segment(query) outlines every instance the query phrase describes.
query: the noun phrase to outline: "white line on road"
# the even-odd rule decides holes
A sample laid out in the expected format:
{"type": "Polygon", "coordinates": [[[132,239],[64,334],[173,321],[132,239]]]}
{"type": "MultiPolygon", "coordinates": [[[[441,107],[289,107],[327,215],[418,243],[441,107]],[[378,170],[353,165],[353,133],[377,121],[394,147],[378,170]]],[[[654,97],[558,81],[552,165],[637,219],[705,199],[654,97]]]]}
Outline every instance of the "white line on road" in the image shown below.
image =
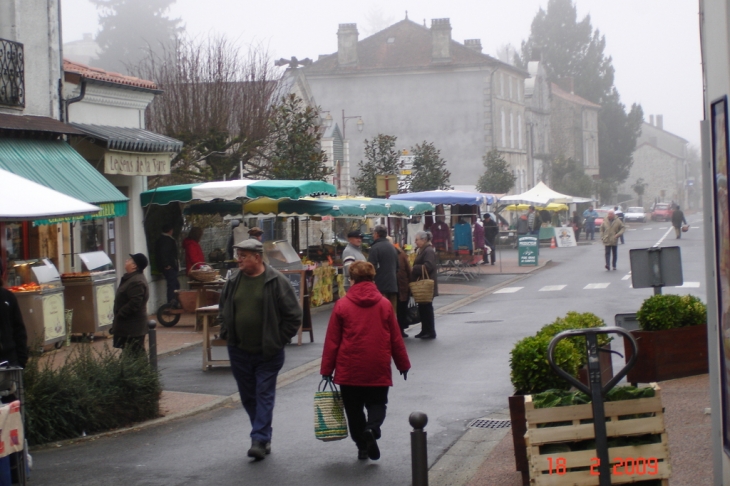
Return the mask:
{"type": "Polygon", "coordinates": [[[684,282],[683,285],[679,286],[676,286],[676,288],[699,288],[700,286],[700,282],[684,282]]]}
{"type": "Polygon", "coordinates": [[[584,289],[590,290],[593,289],[602,289],[606,288],[611,284],[609,283],[592,283],[585,286],[584,289]]]}
{"type": "Polygon", "coordinates": [[[524,288],[525,287],[505,287],[494,292],[495,294],[506,293],[514,293],[524,288]]]}
{"type": "Polygon", "coordinates": [[[549,291],[559,291],[566,287],[566,285],[547,285],[538,290],[542,292],[544,291],[546,292],[549,291]]]}
{"type": "MultiPolygon", "coordinates": [[[[660,246],[666,237],[673,231],[673,227],[670,227],[663,236],[659,239],[657,243],[655,243],[654,247],[656,247],[660,246]]],[[[661,228],[659,229],[663,229],[665,228],[661,228]]]]}
{"type": "Polygon", "coordinates": [[[653,228],[644,228],[645,231],[649,231],[655,229],[653,228]]]}
{"type": "Polygon", "coordinates": [[[659,227],[658,229],[662,230],[667,229],[667,227],[659,227]]]}
{"type": "Polygon", "coordinates": [[[632,277],[630,276],[632,275],[629,274],[625,275],[623,278],[622,276],[622,280],[628,280],[632,277]]]}

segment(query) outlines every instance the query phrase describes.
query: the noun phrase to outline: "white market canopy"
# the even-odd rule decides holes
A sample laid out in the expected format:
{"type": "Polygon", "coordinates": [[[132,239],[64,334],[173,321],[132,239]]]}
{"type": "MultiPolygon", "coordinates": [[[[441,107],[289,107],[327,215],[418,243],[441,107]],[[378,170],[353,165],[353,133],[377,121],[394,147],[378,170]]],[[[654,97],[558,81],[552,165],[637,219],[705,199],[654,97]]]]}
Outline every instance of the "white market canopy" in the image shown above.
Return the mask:
{"type": "Polygon", "coordinates": [[[101,209],[100,207],[84,202],[7,171],[0,169],[0,221],[26,221],[98,213],[101,209]]]}
{"type": "Polygon", "coordinates": [[[542,182],[540,182],[528,191],[524,193],[516,195],[505,196],[499,199],[499,205],[522,204],[545,206],[551,203],[566,204],[591,202],[594,199],[566,195],[554,191],[542,182]]]}

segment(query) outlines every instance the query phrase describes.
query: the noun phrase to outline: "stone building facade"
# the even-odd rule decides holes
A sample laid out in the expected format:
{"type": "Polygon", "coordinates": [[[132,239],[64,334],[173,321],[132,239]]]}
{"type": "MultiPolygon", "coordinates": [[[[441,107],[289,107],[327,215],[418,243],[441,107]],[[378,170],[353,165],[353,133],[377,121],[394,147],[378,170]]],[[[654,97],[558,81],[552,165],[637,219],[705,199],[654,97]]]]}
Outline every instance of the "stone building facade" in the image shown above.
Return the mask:
{"type": "Polygon", "coordinates": [[[532,177],[535,182],[542,181],[549,185],[549,168],[551,121],[551,88],[543,64],[538,61],[530,61],[528,65],[529,78],[525,79],[525,98],[526,112],[525,110],[528,159],[532,161],[532,177]]]}
{"type": "Polygon", "coordinates": [[[556,157],[572,158],[582,166],[586,175],[596,178],[599,173],[598,144],[598,113],[600,106],[585,99],[575,94],[570,90],[565,90],[553,82],[551,88],[552,93],[550,139],[551,154],[556,157]]]}
{"type": "Polygon", "coordinates": [[[534,182],[533,171],[529,164],[525,124],[525,99],[524,82],[527,72],[482,53],[480,40],[474,38],[461,43],[452,40],[450,19],[433,19],[430,28],[406,19],[360,41],[356,24],[340,24],[338,32],[338,51],[321,57],[304,71],[318,105],[338,119],[341,112],[343,137],[349,144],[351,174],[356,176],[356,164],[364,158],[364,141],[382,133],[397,136],[397,150],[407,149],[425,141],[434,143],[447,163],[453,185],[472,184],[484,172],[483,157],[490,149],[498,148],[518,176],[516,192],[527,190],[534,182]],[[364,123],[362,133],[355,129],[354,117],[360,116],[364,123]]]}

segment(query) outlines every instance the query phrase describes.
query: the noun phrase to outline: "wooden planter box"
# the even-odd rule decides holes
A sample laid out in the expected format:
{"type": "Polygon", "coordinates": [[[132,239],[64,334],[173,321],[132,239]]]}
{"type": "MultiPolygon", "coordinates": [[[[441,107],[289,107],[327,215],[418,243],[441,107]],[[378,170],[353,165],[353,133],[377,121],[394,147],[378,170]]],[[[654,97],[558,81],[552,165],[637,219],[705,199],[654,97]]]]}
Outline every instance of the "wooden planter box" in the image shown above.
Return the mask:
{"type": "MultiPolygon", "coordinates": [[[[627,376],[627,381],[633,384],[638,383],[649,383],[708,373],[708,359],[707,328],[706,324],[659,331],[630,331],[638,343],[638,356],[635,365],[629,372],[627,376]]],[[[624,337],[626,363],[632,355],[631,346],[624,337]]]]}
{"type": "MultiPolygon", "coordinates": [[[[569,445],[574,442],[594,439],[593,413],[591,404],[539,409],[535,409],[530,396],[526,396],[524,406],[528,429],[525,438],[531,486],[556,486],[569,485],[588,486],[599,485],[599,475],[591,475],[591,465],[597,474],[596,460],[597,454],[596,449],[555,453],[541,453],[540,448],[547,445],[569,445]],[[558,464],[566,469],[559,471],[558,464]]],[[[640,483],[644,481],[661,479],[665,486],[671,473],[668,444],[663,415],[660,388],[652,383],[656,391],[655,397],[604,403],[608,438],[653,434],[659,442],[645,445],[614,447],[609,447],[609,457],[612,465],[611,484],[640,483]],[[644,465],[635,470],[634,462],[644,465]],[[637,414],[651,414],[644,417],[636,417],[637,414]]]]}

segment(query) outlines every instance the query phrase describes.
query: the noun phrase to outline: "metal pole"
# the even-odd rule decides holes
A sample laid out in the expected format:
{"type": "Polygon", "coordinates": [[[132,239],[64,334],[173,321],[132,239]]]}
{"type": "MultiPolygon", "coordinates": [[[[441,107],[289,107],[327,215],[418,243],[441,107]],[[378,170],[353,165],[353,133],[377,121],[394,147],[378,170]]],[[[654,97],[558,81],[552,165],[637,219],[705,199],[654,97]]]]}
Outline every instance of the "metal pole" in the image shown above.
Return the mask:
{"type": "Polygon", "coordinates": [[[603,400],[602,379],[598,353],[597,334],[586,334],[586,351],[588,355],[588,365],[589,383],[591,394],[596,450],[599,461],[599,486],[611,486],[611,470],[608,452],[608,447],[604,405],[603,400]]]}
{"type": "Polygon", "coordinates": [[[157,322],[154,320],[149,320],[148,323],[149,354],[149,360],[150,364],[156,372],[158,368],[157,349],[156,330],[157,322]]]}
{"type": "Polygon", "coordinates": [[[414,429],[411,433],[412,472],[412,486],[428,486],[428,470],[427,447],[427,433],[423,430],[428,422],[427,414],[417,411],[410,414],[409,419],[409,423],[414,429]]]}

